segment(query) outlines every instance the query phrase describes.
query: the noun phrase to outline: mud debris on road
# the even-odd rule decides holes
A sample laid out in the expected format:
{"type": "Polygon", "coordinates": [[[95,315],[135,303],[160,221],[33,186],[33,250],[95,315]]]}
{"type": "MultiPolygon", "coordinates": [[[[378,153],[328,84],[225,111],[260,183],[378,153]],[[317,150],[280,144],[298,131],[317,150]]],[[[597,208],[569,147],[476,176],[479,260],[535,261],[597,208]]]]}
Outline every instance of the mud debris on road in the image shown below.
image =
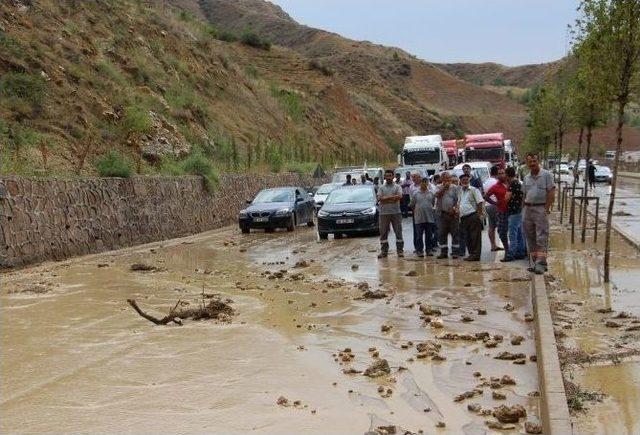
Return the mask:
{"type": "MultiPolygon", "coordinates": [[[[523,318],[531,310],[528,284],[510,279],[522,276],[518,268],[505,265],[475,268],[453,262],[376,260],[377,239],[357,238],[326,242],[340,244],[340,255],[316,242],[312,231],[301,230],[293,234],[253,234],[248,238],[228,228],[183,239],[11,272],[5,278],[8,291],[2,294],[2,322],[14,325],[12,336],[3,332],[3,346],[19,350],[8,355],[9,363],[3,367],[3,387],[12,392],[3,401],[2,431],[20,428],[34,431],[54,424],[66,431],[120,431],[132,426],[136,417],[127,410],[162,412],[173,417],[149,423],[149,430],[199,432],[216,420],[215,430],[235,432],[262,426],[264,432],[318,431],[363,433],[380,429],[414,433],[484,431],[496,404],[491,390],[505,396],[505,406],[521,405],[529,415],[538,415],[538,398],[528,394],[539,389],[535,362],[521,366],[493,359],[500,351],[533,355],[532,325],[523,318]],[[166,314],[181,300],[175,311],[186,314],[216,300],[232,307],[225,322],[184,322],[182,327],[159,328],[132,312],[125,299],[135,300],[145,312],[166,314]],[[43,272],[50,291],[42,294],[10,293],[30,283],[43,272]],[[93,420],[80,418],[73,397],[88,396],[91,390],[93,420]],[[67,371],[63,383],[49,370],[53,359],[67,371]],[[92,348],[93,358],[83,362],[73,356],[78,349],[92,348]],[[213,385],[225,385],[225,395],[210,394],[213,385]],[[193,411],[181,416],[174,414],[175,404],[193,411]],[[117,401],[121,391],[133,388],[133,393],[117,401]],[[156,398],[170,392],[171,400],[158,402],[156,398]],[[82,307],[80,314],[70,315],[70,307],[82,307]],[[182,370],[179,376],[171,369],[178,361],[182,370]],[[131,270],[133,263],[155,267],[131,270]],[[501,384],[505,375],[518,384],[501,384]],[[288,412],[285,419],[277,409],[304,412],[288,412]],[[513,306],[512,312],[502,309],[506,302],[513,306]],[[232,417],[240,413],[246,416],[241,422],[232,417]],[[511,343],[515,337],[523,337],[518,346],[511,343]],[[122,417],[114,423],[110,416],[116,413],[122,417]],[[43,349],[39,357],[28,350],[43,349]]],[[[524,431],[522,418],[513,429],[524,431]]]]}

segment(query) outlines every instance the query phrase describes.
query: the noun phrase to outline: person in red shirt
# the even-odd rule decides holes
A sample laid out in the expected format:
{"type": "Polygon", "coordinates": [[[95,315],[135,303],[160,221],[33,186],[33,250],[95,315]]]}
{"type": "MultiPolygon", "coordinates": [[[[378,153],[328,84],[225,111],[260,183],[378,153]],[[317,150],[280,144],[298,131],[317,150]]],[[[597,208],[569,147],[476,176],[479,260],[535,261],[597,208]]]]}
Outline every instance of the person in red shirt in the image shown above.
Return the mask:
{"type": "Polygon", "coordinates": [[[508,187],[506,184],[506,177],[504,168],[500,168],[498,171],[498,182],[496,183],[485,192],[485,199],[487,202],[496,206],[497,214],[497,231],[506,253],[508,249],[508,202],[506,199],[506,195],[508,191],[508,187]]]}

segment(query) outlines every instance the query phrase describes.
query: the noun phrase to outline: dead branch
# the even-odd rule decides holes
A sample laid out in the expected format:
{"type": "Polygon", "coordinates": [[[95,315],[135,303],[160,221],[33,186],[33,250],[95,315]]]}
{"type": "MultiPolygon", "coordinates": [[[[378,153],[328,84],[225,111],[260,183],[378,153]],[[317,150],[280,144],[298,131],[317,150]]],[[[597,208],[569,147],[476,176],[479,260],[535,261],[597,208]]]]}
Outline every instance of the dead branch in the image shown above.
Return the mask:
{"type": "Polygon", "coordinates": [[[133,299],[127,299],[127,301],[136,312],[142,317],[148,320],[157,325],[165,325],[171,322],[173,322],[179,325],[183,325],[179,317],[175,317],[173,314],[175,307],[170,312],[168,315],[160,319],[150,315],[146,313],[138,306],[137,302],[133,299]]]}

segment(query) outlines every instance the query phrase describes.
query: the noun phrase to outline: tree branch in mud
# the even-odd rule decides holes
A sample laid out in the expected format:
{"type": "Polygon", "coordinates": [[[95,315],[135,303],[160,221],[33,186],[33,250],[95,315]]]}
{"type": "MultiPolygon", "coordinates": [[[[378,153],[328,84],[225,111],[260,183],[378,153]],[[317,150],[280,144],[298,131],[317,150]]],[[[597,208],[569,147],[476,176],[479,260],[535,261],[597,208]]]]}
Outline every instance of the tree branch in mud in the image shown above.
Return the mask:
{"type": "MultiPolygon", "coordinates": [[[[126,299],[130,306],[142,317],[157,325],[165,325],[172,322],[182,326],[182,320],[189,318],[194,320],[211,319],[222,321],[229,321],[235,312],[233,308],[228,304],[220,300],[214,299],[205,304],[197,308],[183,308],[176,310],[182,301],[180,299],[171,310],[168,315],[162,318],[158,318],[148,314],[140,308],[134,299],[126,299]]],[[[233,302],[228,299],[227,302],[233,302]]]]}
{"type": "Polygon", "coordinates": [[[142,317],[148,320],[157,325],[165,325],[171,322],[173,322],[179,325],[182,325],[181,319],[172,315],[175,309],[181,301],[179,300],[174,307],[167,316],[160,319],[150,315],[146,313],[138,306],[137,302],[133,299],[127,299],[127,301],[136,312],[142,317]]]}

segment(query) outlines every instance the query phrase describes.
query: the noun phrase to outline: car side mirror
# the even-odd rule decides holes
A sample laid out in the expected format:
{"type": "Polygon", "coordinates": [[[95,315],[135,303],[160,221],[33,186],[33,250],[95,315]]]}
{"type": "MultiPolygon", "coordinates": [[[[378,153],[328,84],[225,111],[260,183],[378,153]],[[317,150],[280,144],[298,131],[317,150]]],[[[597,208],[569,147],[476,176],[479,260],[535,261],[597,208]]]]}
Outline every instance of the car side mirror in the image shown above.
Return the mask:
{"type": "Polygon", "coordinates": [[[298,203],[298,202],[302,202],[304,199],[303,197],[299,196],[298,198],[297,196],[295,202],[298,203]]]}
{"type": "Polygon", "coordinates": [[[252,203],[252,200],[248,199],[247,200],[246,198],[245,203],[248,205],[252,203]]]}
{"type": "Polygon", "coordinates": [[[315,195],[311,192],[308,192],[309,197],[313,197],[315,195]]]}

